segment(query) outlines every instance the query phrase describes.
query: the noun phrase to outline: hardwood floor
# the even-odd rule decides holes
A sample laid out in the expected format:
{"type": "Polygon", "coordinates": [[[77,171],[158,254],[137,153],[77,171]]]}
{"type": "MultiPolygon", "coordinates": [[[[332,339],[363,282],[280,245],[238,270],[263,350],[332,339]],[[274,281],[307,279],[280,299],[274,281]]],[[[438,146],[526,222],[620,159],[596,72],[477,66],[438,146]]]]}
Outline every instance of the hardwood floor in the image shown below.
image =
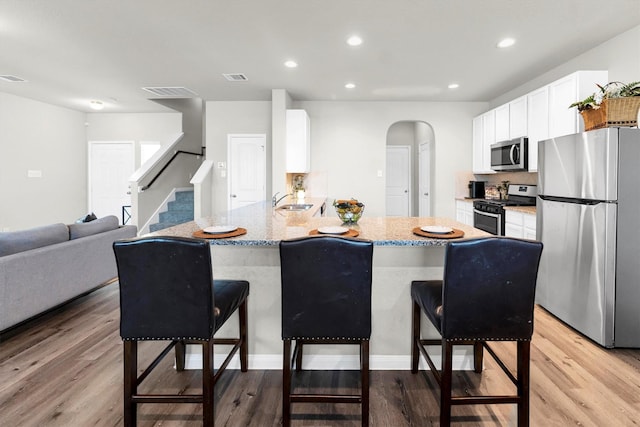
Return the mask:
{"type": "MultiPolygon", "coordinates": [[[[111,284],[22,329],[19,333],[0,342],[0,426],[122,426],[122,346],[118,333],[119,317],[117,284],[111,284]]],[[[604,350],[565,326],[542,309],[536,308],[536,333],[532,343],[531,426],[637,426],[640,422],[640,350],[622,349],[604,350]]],[[[408,371],[371,371],[371,426],[438,426],[439,394],[430,373],[413,375],[408,371]]],[[[281,370],[248,372],[228,371],[217,384],[216,426],[278,426],[281,422],[281,370]]],[[[358,426],[360,421],[356,405],[294,405],[293,426],[358,426]]],[[[197,405],[140,405],[138,420],[139,426],[200,426],[201,407],[197,405]]],[[[454,407],[453,417],[454,425],[469,426],[515,426],[515,405],[510,405],[454,407]]],[[[495,393],[511,390],[511,386],[487,354],[483,373],[457,372],[454,386],[459,393],[489,390],[495,393]]],[[[188,371],[178,374],[172,368],[170,357],[143,384],[144,390],[195,392],[199,384],[200,371],[188,371]]],[[[298,386],[319,390],[328,386],[339,387],[345,391],[357,383],[357,372],[310,371],[301,373],[295,380],[298,386]]],[[[148,343],[141,348],[140,363],[145,363],[155,354],[148,350],[159,343],[148,343]]],[[[510,360],[515,360],[513,345],[495,347],[510,360]]]]}

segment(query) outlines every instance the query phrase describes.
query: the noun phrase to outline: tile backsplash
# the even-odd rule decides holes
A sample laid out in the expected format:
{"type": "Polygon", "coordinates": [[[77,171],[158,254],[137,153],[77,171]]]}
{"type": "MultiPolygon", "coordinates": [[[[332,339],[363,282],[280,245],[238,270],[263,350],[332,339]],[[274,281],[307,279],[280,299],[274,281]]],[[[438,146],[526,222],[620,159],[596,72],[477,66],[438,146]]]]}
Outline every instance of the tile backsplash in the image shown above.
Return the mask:
{"type": "Polygon", "coordinates": [[[510,172],[490,174],[474,174],[471,172],[457,172],[455,179],[456,179],[455,186],[456,192],[455,197],[458,198],[468,197],[469,193],[468,185],[469,181],[484,181],[486,197],[491,198],[499,198],[497,187],[503,181],[508,181],[512,184],[518,184],[537,185],[538,175],[536,172],[510,172]]]}

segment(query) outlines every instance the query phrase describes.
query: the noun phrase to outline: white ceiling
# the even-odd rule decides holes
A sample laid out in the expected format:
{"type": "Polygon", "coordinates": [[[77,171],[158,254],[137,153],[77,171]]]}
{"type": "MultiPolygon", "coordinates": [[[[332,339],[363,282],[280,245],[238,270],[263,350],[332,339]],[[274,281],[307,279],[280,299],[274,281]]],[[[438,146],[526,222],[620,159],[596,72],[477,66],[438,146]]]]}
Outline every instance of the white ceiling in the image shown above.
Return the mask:
{"type": "Polygon", "coordinates": [[[87,112],[89,99],[101,99],[106,105],[104,112],[147,112],[163,110],[142,87],[152,86],[189,88],[205,100],[271,100],[271,89],[286,89],[294,100],[335,100],[358,101],[385,100],[420,101],[489,101],[640,23],[640,0],[218,0],[0,0],[0,75],[15,75],[28,81],[21,83],[0,82],[0,91],[87,112]],[[508,36],[517,39],[516,46],[501,50],[495,47],[498,40],[508,36]],[[245,73],[248,82],[227,82],[222,73],[245,73]],[[354,33],[365,39],[360,47],[349,47],[344,41],[354,33]],[[300,67],[287,70],[283,62],[295,58],[300,67]],[[344,89],[345,82],[355,82],[356,89],[344,89]],[[461,86],[455,90],[447,89],[447,84],[455,82],[461,86]]]}

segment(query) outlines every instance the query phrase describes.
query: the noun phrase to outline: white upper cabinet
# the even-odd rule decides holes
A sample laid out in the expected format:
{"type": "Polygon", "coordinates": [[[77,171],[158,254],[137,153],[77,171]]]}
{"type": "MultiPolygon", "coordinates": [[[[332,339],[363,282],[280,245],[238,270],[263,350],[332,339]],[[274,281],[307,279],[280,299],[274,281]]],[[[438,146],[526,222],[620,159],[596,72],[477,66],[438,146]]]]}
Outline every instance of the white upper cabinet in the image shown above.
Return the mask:
{"type": "Polygon", "coordinates": [[[529,148],[529,152],[528,165],[531,172],[537,171],[538,147],[538,142],[549,138],[549,86],[545,86],[527,95],[527,132],[529,148]]]}
{"type": "Polygon", "coordinates": [[[290,109],[286,111],[286,172],[297,173],[304,173],[310,171],[310,122],[309,117],[305,110],[299,109],[290,109]]]}
{"type": "Polygon", "coordinates": [[[523,96],[509,103],[509,139],[511,139],[528,136],[527,131],[528,133],[527,125],[528,121],[527,112],[527,96],[523,96]]]}
{"type": "Polygon", "coordinates": [[[578,71],[554,82],[549,85],[549,137],[556,137],[580,132],[584,130],[584,126],[576,108],[569,108],[569,105],[585,98],[598,90],[596,83],[602,85],[606,84],[608,79],[608,71],[578,71]]]}
{"type": "Polygon", "coordinates": [[[505,141],[510,139],[509,132],[510,134],[509,125],[510,119],[509,104],[505,104],[495,109],[495,142],[505,141]]]}
{"type": "Polygon", "coordinates": [[[608,71],[578,71],[496,108],[473,119],[473,173],[491,173],[490,164],[490,144],[497,142],[522,137],[528,137],[528,171],[533,172],[537,171],[538,155],[538,142],[542,140],[583,131],[584,125],[576,108],[568,108],[575,102],[584,99],[598,90],[596,84],[605,85],[608,81],[608,71]]]}
{"type": "MultiPolygon", "coordinates": [[[[483,127],[483,141],[485,148],[490,149],[490,145],[496,142],[495,135],[495,110],[492,110],[482,115],[483,127]]],[[[490,166],[489,161],[486,165],[490,166]]],[[[488,156],[484,157],[488,160],[488,156]]]]}
{"type": "Polygon", "coordinates": [[[483,174],[494,173],[491,169],[490,164],[490,145],[496,142],[495,133],[495,110],[491,110],[473,119],[473,173],[483,174]]]}

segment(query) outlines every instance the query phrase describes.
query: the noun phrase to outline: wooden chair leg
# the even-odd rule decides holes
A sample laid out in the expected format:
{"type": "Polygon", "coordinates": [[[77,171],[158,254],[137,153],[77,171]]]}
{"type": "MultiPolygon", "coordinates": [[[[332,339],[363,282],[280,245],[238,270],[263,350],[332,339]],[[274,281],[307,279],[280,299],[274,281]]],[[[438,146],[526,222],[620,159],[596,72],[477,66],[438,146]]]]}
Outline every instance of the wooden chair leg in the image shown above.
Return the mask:
{"type": "Polygon", "coordinates": [[[411,365],[411,373],[418,373],[419,359],[420,352],[419,350],[418,343],[420,339],[420,319],[421,311],[420,307],[417,303],[413,302],[412,325],[412,342],[411,365]]]}
{"type": "Polygon", "coordinates": [[[483,369],[483,342],[481,341],[475,341],[474,344],[474,371],[477,373],[481,373],[483,369]]]}
{"type": "Polygon", "coordinates": [[[303,347],[303,343],[297,340],[295,346],[295,352],[294,350],[295,358],[295,367],[297,372],[301,372],[302,370],[303,347]]]}
{"type": "Polygon", "coordinates": [[[136,425],[137,411],[136,404],[132,401],[132,397],[137,393],[137,342],[126,340],[123,343],[124,353],[123,357],[124,373],[124,423],[125,427],[132,427],[136,425]]]}
{"type": "Polygon", "coordinates": [[[283,381],[282,404],[283,427],[290,427],[291,421],[291,397],[290,399],[291,391],[291,340],[283,340],[283,381]]]}
{"type": "Polygon", "coordinates": [[[174,349],[175,351],[175,355],[176,371],[184,371],[185,367],[186,355],[186,345],[184,341],[180,340],[176,342],[174,349]]]}
{"type": "Polygon", "coordinates": [[[239,334],[241,342],[240,345],[240,358],[241,372],[247,372],[248,368],[248,341],[247,337],[248,333],[247,305],[247,300],[245,299],[238,309],[239,311],[239,334]]]}
{"type": "Polygon", "coordinates": [[[440,417],[440,427],[450,426],[451,418],[451,413],[452,373],[452,367],[453,345],[449,342],[443,339],[442,348],[442,359],[441,380],[440,384],[441,392],[440,417]]]}
{"type": "Polygon", "coordinates": [[[203,405],[203,426],[213,426],[215,417],[214,388],[214,343],[213,338],[202,343],[203,362],[202,381],[203,405]]]}
{"type": "Polygon", "coordinates": [[[370,379],[369,364],[369,340],[363,340],[360,344],[361,366],[360,365],[361,373],[361,392],[362,396],[361,407],[361,415],[362,419],[361,422],[363,427],[367,427],[369,424],[369,383],[370,379]]]}
{"type": "Polygon", "coordinates": [[[529,427],[530,411],[530,341],[518,341],[517,346],[517,387],[519,400],[518,405],[518,427],[529,427]]]}

